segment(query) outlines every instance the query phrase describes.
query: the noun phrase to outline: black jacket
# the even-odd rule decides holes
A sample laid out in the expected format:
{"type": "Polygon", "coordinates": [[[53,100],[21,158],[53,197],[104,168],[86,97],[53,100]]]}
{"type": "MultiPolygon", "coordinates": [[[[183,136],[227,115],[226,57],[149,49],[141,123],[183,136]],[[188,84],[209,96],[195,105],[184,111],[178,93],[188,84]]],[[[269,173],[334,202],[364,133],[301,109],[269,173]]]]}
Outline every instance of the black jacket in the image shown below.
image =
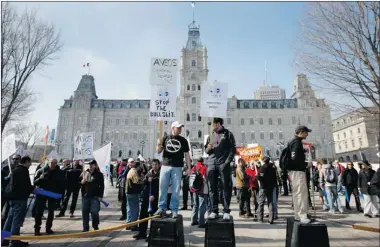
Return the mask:
{"type": "Polygon", "coordinates": [[[307,163],[305,162],[306,158],[302,142],[303,138],[295,137],[294,139],[289,142],[290,156],[290,162],[289,162],[287,170],[290,171],[306,171],[307,163]]]}
{"type": "Polygon", "coordinates": [[[69,167],[65,169],[66,187],[67,190],[79,190],[81,186],[81,181],[80,177],[82,173],[82,166],[78,165],[77,168],[74,168],[74,165],[70,165],[69,167]]]}
{"type": "MultiPolygon", "coordinates": [[[[223,127],[219,132],[214,131],[212,134],[213,135],[212,142],[212,149],[207,153],[209,156],[206,161],[206,165],[216,165],[224,167],[228,165],[229,167],[231,162],[234,158],[236,151],[236,146],[235,139],[232,133],[228,130],[223,127]]],[[[210,138],[208,138],[205,147],[207,150],[207,147],[210,142],[210,138]]]]}
{"type": "Polygon", "coordinates": [[[357,171],[355,171],[357,170],[353,168],[351,169],[345,169],[342,175],[342,185],[349,188],[357,188],[358,184],[358,176],[359,176],[357,171]]]}
{"type": "MultiPolygon", "coordinates": [[[[10,173],[9,167],[8,164],[3,167],[2,166],[1,173],[1,191],[3,192],[4,188],[5,189],[9,182],[9,178],[7,178],[10,173]]],[[[11,169],[14,169],[14,166],[11,165],[11,169]]]]}
{"type": "Polygon", "coordinates": [[[370,182],[370,190],[372,194],[376,194],[376,195],[380,196],[380,167],[374,174],[370,182]]]}
{"type": "Polygon", "coordinates": [[[375,171],[371,169],[369,169],[368,172],[364,172],[362,169],[359,173],[358,180],[358,186],[360,189],[362,193],[367,194],[373,194],[371,193],[370,192],[368,182],[370,182],[375,173],[375,171]]]}
{"type": "Polygon", "coordinates": [[[274,189],[277,185],[277,180],[276,171],[272,164],[267,163],[263,163],[265,164],[260,168],[258,176],[258,180],[260,181],[260,189],[274,189]]]}
{"type": "MultiPolygon", "coordinates": [[[[98,197],[103,198],[104,192],[104,177],[102,173],[98,170],[96,169],[92,174],[89,169],[85,172],[85,177],[87,182],[84,184],[82,184],[81,190],[83,198],[84,197],[90,198],[94,197],[98,197]]],[[[83,172],[80,177],[80,180],[82,180],[83,174],[83,172]]]]}
{"type": "Polygon", "coordinates": [[[148,200],[148,199],[150,195],[150,189],[151,187],[151,195],[152,195],[156,198],[154,199],[158,199],[159,193],[159,183],[160,171],[156,172],[158,173],[153,174],[153,170],[151,169],[146,175],[144,180],[143,195],[143,200],[148,200]],[[148,180],[149,177],[152,177],[152,184],[150,187],[150,182],[148,180]]]}
{"type": "Polygon", "coordinates": [[[34,187],[32,186],[29,174],[29,170],[25,166],[19,165],[17,166],[16,166],[12,173],[9,186],[12,188],[9,194],[6,195],[8,200],[27,200],[30,194],[33,191],[34,187]]]}
{"type": "Polygon", "coordinates": [[[65,189],[65,183],[64,172],[57,166],[52,170],[48,167],[50,166],[45,166],[37,171],[35,176],[34,179],[34,185],[45,190],[61,194],[63,194],[65,189]]]}

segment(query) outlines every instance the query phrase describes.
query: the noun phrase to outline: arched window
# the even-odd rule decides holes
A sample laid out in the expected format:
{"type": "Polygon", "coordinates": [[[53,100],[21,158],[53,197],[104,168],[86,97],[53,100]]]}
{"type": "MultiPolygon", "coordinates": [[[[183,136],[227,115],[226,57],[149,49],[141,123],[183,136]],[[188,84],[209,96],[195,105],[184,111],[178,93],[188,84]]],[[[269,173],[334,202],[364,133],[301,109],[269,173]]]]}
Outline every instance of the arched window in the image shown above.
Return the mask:
{"type": "Polygon", "coordinates": [[[188,130],[186,130],[186,136],[189,136],[190,135],[190,131],[188,130]]]}
{"type": "Polygon", "coordinates": [[[271,152],[268,148],[266,151],[267,156],[270,157],[271,157],[271,152]]]}
{"type": "Polygon", "coordinates": [[[200,129],[198,132],[198,138],[202,138],[202,131],[200,129]]]}
{"type": "Polygon", "coordinates": [[[198,118],[199,123],[202,119],[200,115],[199,114],[198,118]]]}
{"type": "Polygon", "coordinates": [[[190,91],[190,85],[187,85],[187,90],[190,91]]]}
{"type": "Polygon", "coordinates": [[[201,85],[198,85],[198,91],[202,90],[201,89],[201,85]]]}
{"type": "Polygon", "coordinates": [[[129,157],[133,156],[132,155],[132,151],[130,149],[128,152],[129,157]]]}
{"type": "Polygon", "coordinates": [[[350,156],[346,156],[346,160],[347,162],[351,161],[351,160],[350,156]]]}
{"type": "Polygon", "coordinates": [[[192,91],[196,91],[196,85],[194,84],[192,84],[192,91]]]}
{"type": "Polygon", "coordinates": [[[361,154],[363,161],[364,161],[368,160],[366,159],[366,155],[363,153],[361,154]]]}
{"type": "Polygon", "coordinates": [[[141,155],[140,154],[140,150],[137,151],[137,156],[141,155]]]}
{"type": "Polygon", "coordinates": [[[190,114],[188,113],[187,112],[186,121],[190,121],[190,114]]]}
{"type": "Polygon", "coordinates": [[[196,65],[196,61],[194,60],[192,60],[192,66],[195,67],[196,65]]]}
{"type": "Polygon", "coordinates": [[[353,157],[353,161],[358,161],[358,158],[356,154],[354,154],[353,157]]]}

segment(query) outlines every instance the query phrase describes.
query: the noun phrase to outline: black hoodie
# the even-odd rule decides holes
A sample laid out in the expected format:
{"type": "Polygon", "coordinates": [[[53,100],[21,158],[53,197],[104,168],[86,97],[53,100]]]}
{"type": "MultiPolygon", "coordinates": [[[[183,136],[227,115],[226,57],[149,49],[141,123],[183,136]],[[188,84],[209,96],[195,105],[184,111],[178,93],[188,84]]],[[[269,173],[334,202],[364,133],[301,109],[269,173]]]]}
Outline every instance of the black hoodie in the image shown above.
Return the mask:
{"type": "Polygon", "coordinates": [[[150,195],[150,187],[151,189],[151,195],[152,195],[157,199],[158,199],[159,193],[159,186],[160,170],[153,174],[153,169],[151,169],[146,175],[144,180],[143,195],[143,199],[148,199],[150,195]],[[148,180],[149,177],[152,177],[152,181],[150,186],[150,182],[148,180]]]}
{"type": "Polygon", "coordinates": [[[273,164],[269,163],[264,163],[264,165],[260,168],[259,172],[258,179],[260,182],[260,189],[266,189],[273,190],[277,185],[277,180],[276,171],[273,164]]]}
{"type": "Polygon", "coordinates": [[[345,169],[342,175],[342,185],[349,188],[356,188],[358,184],[358,172],[353,168],[349,169],[345,169]]]}
{"type": "MultiPolygon", "coordinates": [[[[231,162],[234,158],[236,151],[236,145],[234,135],[228,130],[223,127],[220,131],[215,131],[211,134],[213,135],[212,142],[212,149],[207,153],[209,156],[206,161],[206,165],[215,165],[220,166],[223,168],[228,165],[229,167],[231,162]]],[[[210,142],[210,138],[208,137],[205,147],[207,150],[207,147],[210,142]]]]}
{"type": "Polygon", "coordinates": [[[61,194],[63,194],[65,189],[65,182],[64,173],[57,164],[53,170],[51,170],[48,165],[38,170],[34,178],[34,185],[45,190],[61,194]]]}

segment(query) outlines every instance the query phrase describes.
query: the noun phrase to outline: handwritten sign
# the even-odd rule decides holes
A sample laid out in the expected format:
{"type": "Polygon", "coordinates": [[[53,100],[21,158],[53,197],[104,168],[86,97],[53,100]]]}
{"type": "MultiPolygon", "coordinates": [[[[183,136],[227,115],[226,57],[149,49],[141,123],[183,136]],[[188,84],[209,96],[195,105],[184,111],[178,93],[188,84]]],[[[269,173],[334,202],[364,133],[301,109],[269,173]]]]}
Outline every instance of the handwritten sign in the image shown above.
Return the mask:
{"type": "Polygon", "coordinates": [[[88,132],[90,133],[82,133],[74,137],[74,159],[92,159],[93,157],[93,143],[94,137],[92,132],[88,132]]]}
{"type": "Polygon", "coordinates": [[[151,69],[150,84],[153,85],[176,85],[177,81],[178,65],[178,61],[177,59],[165,58],[151,58],[151,69]]]}
{"type": "Polygon", "coordinates": [[[175,120],[176,116],[176,85],[169,86],[153,85],[151,91],[151,96],[149,116],[149,120],[175,120]]]}
{"type": "Polygon", "coordinates": [[[260,146],[257,146],[253,147],[247,148],[240,150],[240,154],[241,158],[245,160],[247,162],[255,161],[260,160],[263,158],[262,148],[260,146]]]}
{"type": "Polygon", "coordinates": [[[203,86],[201,90],[201,94],[200,115],[203,117],[219,117],[224,118],[227,114],[227,106],[228,88],[228,84],[219,82],[208,83],[206,82],[203,86]]]}
{"type": "Polygon", "coordinates": [[[1,159],[2,161],[7,159],[10,156],[16,152],[16,145],[15,134],[12,134],[3,139],[2,144],[2,154],[1,159]]]}
{"type": "Polygon", "coordinates": [[[203,153],[202,149],[193,149],[192,152],[192,158],[194,159],[198,159],[202,157],[203,153]]]}

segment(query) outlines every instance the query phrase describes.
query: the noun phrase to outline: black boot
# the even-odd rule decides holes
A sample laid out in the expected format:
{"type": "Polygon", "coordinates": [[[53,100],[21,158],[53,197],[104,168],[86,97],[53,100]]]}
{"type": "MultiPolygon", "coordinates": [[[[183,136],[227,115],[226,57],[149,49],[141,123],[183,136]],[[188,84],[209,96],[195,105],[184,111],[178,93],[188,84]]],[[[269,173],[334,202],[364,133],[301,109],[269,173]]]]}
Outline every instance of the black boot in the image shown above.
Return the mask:
{"type": "Polygon", "coordinates": [[[40,229],[41,228],[35,228],[34,233],[35,236],[41,236],[40,229]]]}

